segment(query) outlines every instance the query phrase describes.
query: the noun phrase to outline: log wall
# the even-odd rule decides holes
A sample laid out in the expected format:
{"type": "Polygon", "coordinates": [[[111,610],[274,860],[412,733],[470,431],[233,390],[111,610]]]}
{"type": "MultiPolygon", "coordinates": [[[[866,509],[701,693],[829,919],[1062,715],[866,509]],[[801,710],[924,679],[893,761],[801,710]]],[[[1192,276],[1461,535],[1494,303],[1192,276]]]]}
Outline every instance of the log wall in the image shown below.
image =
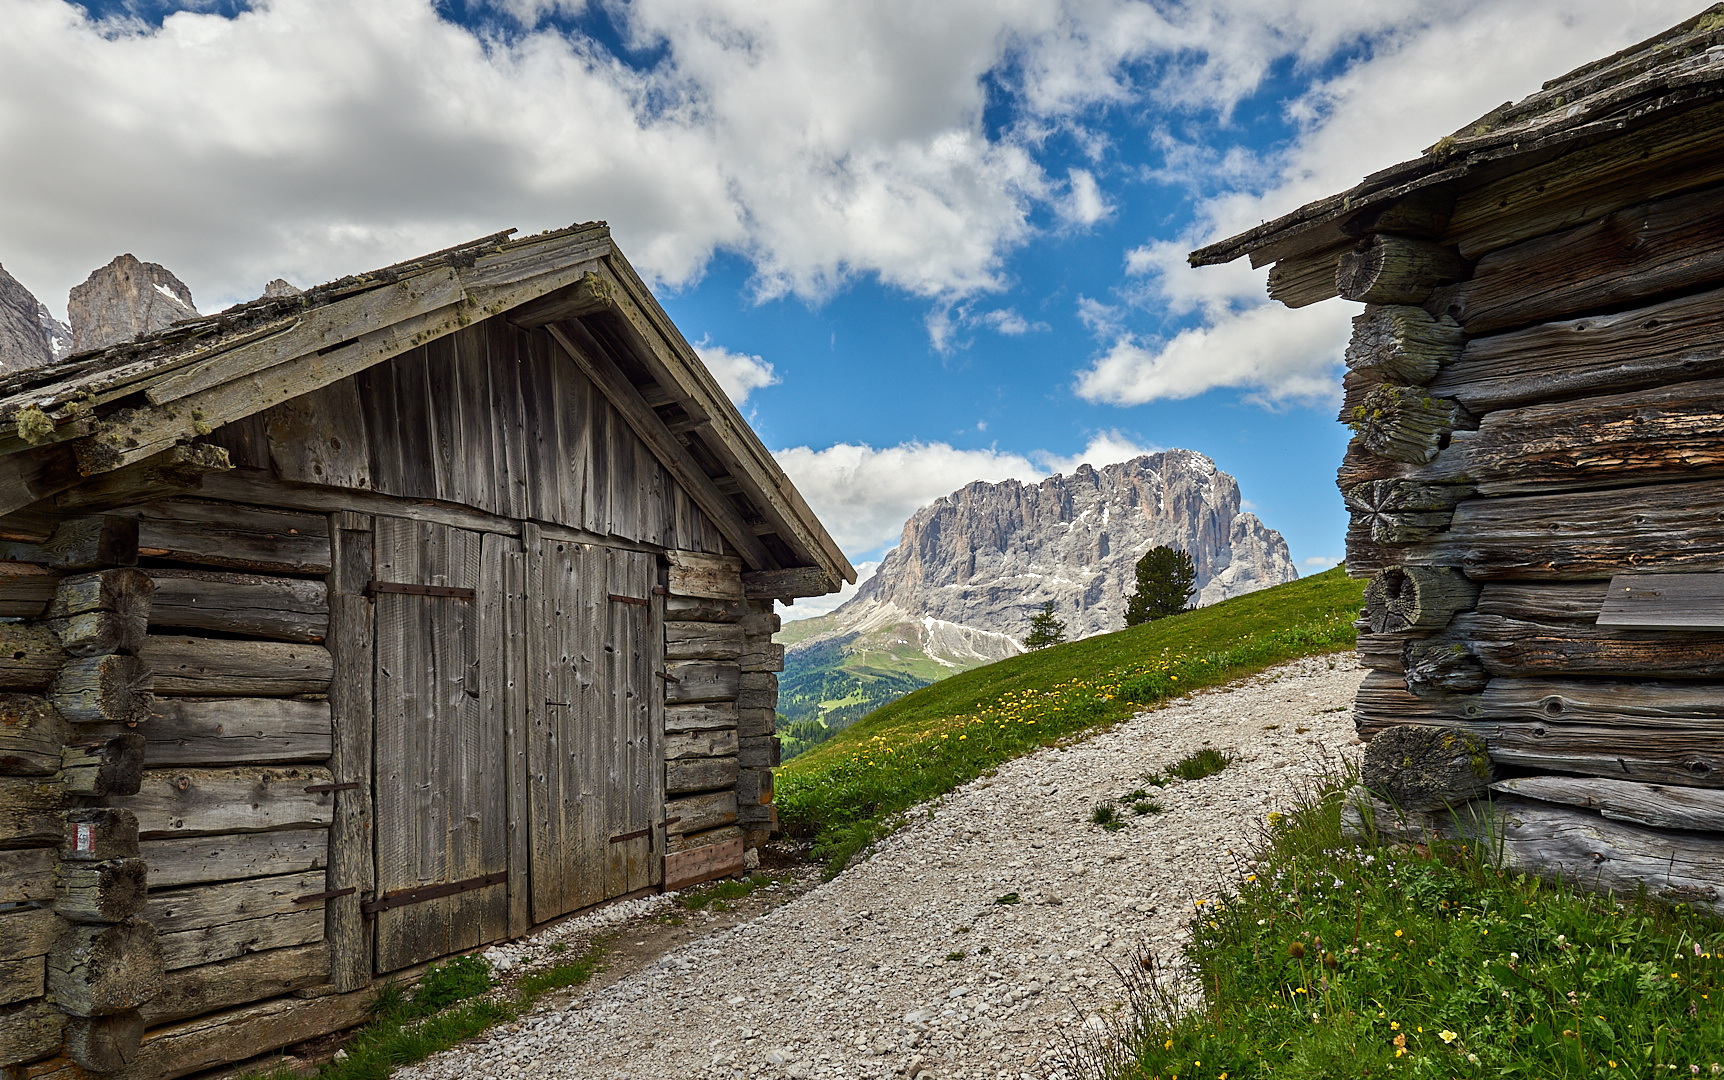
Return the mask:
{"type": "MultiPolygon", "coordinates": [[[[1632,594],[1634,574],[1724,575],[1724,189],[1713,185],[1627,206],[1603,205],[1593,219],[1547,213],[1536,198],[1504,207],[1503,221],[1474,220],[1446,262],[1422,245],[1394,272],[1423,277],[1393,293],[1357,289],[1363,255],[1337,261],[1337,290],[1349,298],[1375,300],[1355,321],[1341,418],[1356,434],[1337,478],[1350,513],[1347,567],[1354,576],[1369,578],[1357,652],[1370,672],[1355,702],[1355,718],[1364,739],[1406,724],[1462,729],[1484,740],[1506,813],[1420,816],[1411,828],[1469,836],[1492,832],[1519,867],[1573,874],[1577,849],[1592,843],[1588,872],[1602,888],[1621,890],[1645,880],[1659,893],[1724,909],[1716,883],[1717,839],[1696,840],[1697,830],[1719,832],[1715,810],[1724,770],[1724,621],[1705,610],[1630,622],[1678,629],[1630,628],[1599,620],[1614,578],[1632,594]],[[1650,882],[1657,865],[1701,868],[1650,882]]],[[[1356,252],[1392,262],[1397,245],[1368,237],[1356,252]]],[[[1702,598],[1717,592],[1703,576],[1686,580],[1682,595],[1702,598]]],[[[1657,195],[1658,182],[1641,176],[1632,188],[1657,195]]]]}
{"type": "Polygon", "coordinates": [[[744,596],[740,559],[673,551],[669,556],[665,610],[665,757],[666,825],[665,888],[672,890],[743,871],[749,825],[742,816],[750,809],[742,804],[738,698],[750,605],[744,596]]]}

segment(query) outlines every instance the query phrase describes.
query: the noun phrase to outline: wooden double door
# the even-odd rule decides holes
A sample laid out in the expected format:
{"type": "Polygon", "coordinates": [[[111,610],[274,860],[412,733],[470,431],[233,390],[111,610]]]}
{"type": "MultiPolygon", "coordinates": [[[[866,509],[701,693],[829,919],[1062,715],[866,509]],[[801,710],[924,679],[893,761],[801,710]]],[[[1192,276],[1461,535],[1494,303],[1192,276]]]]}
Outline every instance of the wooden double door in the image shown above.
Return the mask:
{"type": "Polygon", "coordinates": [[[521,933],[530,925],[662,881],[662,662],[662,604],[656,555],[546,537],[529,524],[522,538],[378,516],[374,533],[373,809],[377,882],[373,906],[376,971],[387,972],[521,933]]]}

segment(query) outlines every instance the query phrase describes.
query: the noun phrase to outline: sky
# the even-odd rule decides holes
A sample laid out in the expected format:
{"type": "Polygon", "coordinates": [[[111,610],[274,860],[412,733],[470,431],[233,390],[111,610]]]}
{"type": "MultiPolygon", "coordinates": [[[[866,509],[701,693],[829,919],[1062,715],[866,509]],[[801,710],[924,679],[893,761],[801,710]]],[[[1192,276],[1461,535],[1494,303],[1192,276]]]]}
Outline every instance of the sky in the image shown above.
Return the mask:
{"type": "MultiPolygon", "coordinates": [[[[1294,312],[1266,301],[1264,269],[1186,266],[1186,252],[1347,187],[1543,82],[1694,15],[1696,0],[545,0],[0,0],[0,263],[63,317],[68,289],[122,251],[169,267],[207,313],[256,296],[276,276],[303,287],[512,227],[528,232],[606,219],[617,241],[859,569],[871,570],[914,509],[973,480],[1027,480],[1177,446],[1203,452],[1239,481],[1247,508],[1284,534],[1303,573],[1341,559],[1346,517],[1333,481],[1347,435],[1338,422],[1340,359],[1356,307],[1336,299],[1294,312]]],[[[789,616],[825,611],[844,596],[798,603],[789,616]]]]}

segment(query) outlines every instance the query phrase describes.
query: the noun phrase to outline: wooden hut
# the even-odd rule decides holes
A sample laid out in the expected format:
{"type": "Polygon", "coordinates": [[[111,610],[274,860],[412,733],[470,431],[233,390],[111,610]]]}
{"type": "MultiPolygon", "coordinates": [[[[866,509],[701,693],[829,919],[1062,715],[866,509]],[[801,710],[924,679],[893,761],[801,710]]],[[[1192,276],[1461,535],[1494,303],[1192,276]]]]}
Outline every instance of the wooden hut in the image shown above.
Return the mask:
{"type": "Polygon", "coordinates": [[[1357,652],[1370,671],[1355,703],[1360,735],[1410,747],[1420,740],[1405,725],[1442,728],[1427,750],[1455,752],[1457,729],[1481,738],[1489,757],[1472,762],[1472,781],[1395,775],[1396,761],[1379,778],[1409,797],[1428,786],[1416,827],[1476,832],[1488,826],[1509,862],[1612,890],[1652,893],[1724,910],[1724,458],[1724,5],[1717,5],[1663,34],[1551,81],[1350,189],[1191,255],[1194,266],[1247,257],[1270,270],[1269,295],[1295,308],[1337,296],[1363,304],[1347,352],[1343,420],[1355,434],[1339,470],[1339,487],[1351,514],[1346,566],[1369,580],[1357,652]]]}
{"type": "Polygon", "coordinates": [[[0,1069],[7,1077],[180,1076],[355,1024],[379,980],[410,977],[429,961],[476,948],[595,904],[737,872],[773,828],[776,599],[829,593],[855,571],[616,248],[601,223],[510,241],[508,233],[287,297],[270,297],[0,384],[0,980],[0,1069]]]}

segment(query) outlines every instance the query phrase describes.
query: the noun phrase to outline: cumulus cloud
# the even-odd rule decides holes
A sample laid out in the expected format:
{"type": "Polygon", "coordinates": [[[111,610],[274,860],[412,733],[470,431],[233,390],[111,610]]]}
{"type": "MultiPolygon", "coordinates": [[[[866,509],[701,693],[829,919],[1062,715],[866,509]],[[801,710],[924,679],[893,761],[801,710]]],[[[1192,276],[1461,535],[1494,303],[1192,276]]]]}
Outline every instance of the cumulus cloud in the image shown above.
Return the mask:
{"type": "Polygon", "coordinates": [[[754,390],[778,384],[782,381],[774,372],[773,365],[763,360],[760,356],[737,353],[718,345],[712,344],[704,338],[693,346],[705,365],[735,405],[741,407],[754,390]]]}
{"type": "MultiPolygon", "coordinates": [[[[1335,397],[1351,306],[1333,300],[1293,312],[1265,300],[1265,270],[1253,270],[1246,261],[1192,270],[1185,261],[1187,251],[1348,187],[1370,172],[1417,155],[1423,146],[1499,104],[1537,90],[1540,81],[1662,29],[1691,13],[1685,0],[1644,0],[1626,5],[1547,0],[1505,5],[1476,0],[1443,0],[1416,8],[1395,4],[1375,5],[1352,20],[1296,7],[1276,40],[1279,53],[1307,61],[1358,36],[1371,39],[1367,54],[1285,105],[1300,135],[1273,157],[1156,136],[1167,166],[1158,176],[1194,185],[1221,180],[1232,187],[1198,201],[1196,225],[1180,237],[1154,239],[1125,253],[1123,305],[1196,318],[1196,324],[1161,338],[1134,332],[1120,307],[1080,301],[1079,315],[1103,341],[1105,351],[1077,376],[1076,391],[1087,400],[1124,405],[1187,398],[1218,388],[1237,388],[1259,404],[1315,403],[1335,397]]],[[[1206,90],[1218,104],[1217,86],[1249,79],[1252,68],[1228,38],[1206,90]]],[[[1217,32],[1228,20],[1218,5],[1209,26],[1217,32]]]]}
{"type": "Polygon", "coordinates": [[[995,482],[1011,478],[1034,483],[1057,472],[1068,472],[1086,462],[1098,467],[1152,452],[1117,431],[1096,434],[1082,453],[1063,458],[1046,452],[1022,454],[991,449],[960,449],[943,442],[910,442],[880,449],[864,444],[841,443],[818,451],[805,446],[779,450],[774,456],[846,553],[869,553],[898,539],[905,521],[921,507],[975,480],[995,482]]]}
{"type": "Polygon", "coordinates": [[[1069,169],[1069,189],[1066,195],[1056,203],[1056,210],[1062,219],[1074,225],[1085,227],[1091,226],[1111,215],[1116,208],[1104,197],[1094,175],[1086,169],[1069,169]]]}
{"type": "Polygon", "coordinates": [[[1351,311],[1336,304],[1318,305],[1293,312],[1267,303],[1180,332],[1167,341],[1145,343],[1128,334],[1115,340],[1110,349],[1077,377],[1076,392],[1087,400],[1120,405],[1137,405],[1157,400],[1189,398],[1218,387],[1241,388],[1255,402],[1271,405],[1316,403],[1331,399],[1339,388],[1333,372],[1349,337],[1351,311]]]}

